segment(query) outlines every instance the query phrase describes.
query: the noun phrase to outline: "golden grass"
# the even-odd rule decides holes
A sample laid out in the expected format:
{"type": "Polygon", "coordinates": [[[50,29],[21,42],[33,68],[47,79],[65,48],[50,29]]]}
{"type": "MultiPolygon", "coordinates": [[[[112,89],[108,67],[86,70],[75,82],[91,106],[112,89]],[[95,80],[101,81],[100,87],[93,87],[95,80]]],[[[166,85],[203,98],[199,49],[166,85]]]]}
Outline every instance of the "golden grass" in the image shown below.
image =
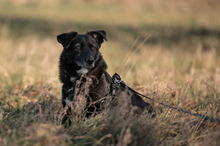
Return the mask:
{"type": "Polygon", "coordinates": [[[19,0],[20,5],[12,4],[13,10],[9,11],[3,2],[0,6],[0,19],[4,15],[7,21],[1,20],[0,27],[0,143],[4,145],[115,145],[211,145],[219,145],[220,128],[218,124],[162,107],[156,103],[152,103],[156,108],[158,116],[154,119],[147,119],[145,113],[137,118],[124,116],[128,111],[124,109],[112,109],[119,112],[107,111],[100,115],[87,119],[83,116],[73,122],[72,126],[66,129],[61,126],[59,117],[62,111],[61,100],[61,85],[58,79],[58,66],[59,56],[62,50],[61,45],[56,42],[56,34],[75,28],[83,32],[94,28],[93,24],[97,23],[107,29],[108,41],[103,44],[101,51],[109,67],[108,72],[112,75],[116,72],[121,75],[122,80],[137,91],[164,103],[195,112],[208,115],[216,118],[220,118],[220,66],[219,23],[219,9],[216,1],[209,1],[203,2],[198,6],[192,5],[186,2],[176,3],[167,2],[141,1],[146,4],[141,6],[131,1],[126,5],[122,2],[117,4],[106,1],[108,5],[98,2],[91,5],[85,2],[74,5],[76,6],[56,3],[51,5],[41,3],[33,6],[26,6],[19,0]],[[46,23],[52,32],[41,35],[38,31],[39,19],[46,23]],[[16,17],[25,19],[24,26],[20,32],[15,29],[13,23],[18,24],[16,17]],[[206,31],[204,35],[199,31],[192,35],[185,32],[201,26],[206,31]],[[80,26],[89,15],[88,26],[80,26]],[[65,27],[68,22],[74,27],[65,27]],[[150,32],[143,29],[148,25],[153,27],[147,27],[150,32]],[[94,13],[88,14],[95,8],[94,13]],[[55,21],[53,16],[57,16],[55,21]],[[175,41],[177,36],[179,40],[175,41]]]}
{"type": "MultiPolygon", "coordinates": [[[[7,115],[5,110],[9,108],[15,113],[14,109],[19,108],[22,112],[17,115],[20,119],[14,119],[21,122],[23,114],[30,110],[25,110],[25,105],[31,109],[36,106],[36,110],[32,111],[34,115],[29,115],[32,120],[37,112],[38,114],[37,119],[33,119],[33,123],[25,118],[24,121],[29,125],[25,131],[22,130],[26,124],[13,122],[9,129],[13,125],[16,127],[22,125],[21,129],[15,131],[21,134],[23,138],[6,140],[6,135],[2,134],[3,142],[13,144],[20,143],[24,144],[28,141],[34,143],[47,144],[49,143],[56,144],[67,143],[60,139],[64,136],[70,144],[72,140],[77,142],[81,140],[90,141],[95,141],[100,144],[106,143],[100,139],[94,140],[92,136],[91,139],[84,134],[76,136],[70,135],[58,127],[60,125],[58,117],[59,111],[61,110],[60,93],[61,86],[58,80],[58,60],[61,50],[61,46],[56,43],[54,39],[46,39],[42,40],[30,38],[13,40],[1,38],[1,43],[4,49],[1,49],[1,89],[1,102],[4,113],[2,119],[3,121],[12,119],[9,111],[7,115]],[[44,104],[47,111],[39,113],[38,104],[44,104]],[[47,101],[53,96],[56,103],[47,101]],[[55,117],[52,121],[48,121],[48,118],[55,117]],[[49,108],[58,105],[58,109],[49,108]],[[39,117],[43,117],[43,121],[39,120],[39,117]],[[40,101],[45,99],[47,103],[40,101]],[[47,84],[53,88],[52,91],[47,84]],[[51,95],[47,96],[48,91],[51,95]],[[47,116],[48,111],[51,115],[47,116]],[[19,132],[23,131],[24,135],[19,132]],[[36,129],[35,127],[41,127],[36,129]]],[[[166,50],[160,47],[142,47],[136,52],[131,51],[125,52],[109,46],[108,44],[104,45],[101,51],[109,66],[109,73],[118,72],[126,83],[134,88],[138,91],[152,98],[165,103],[196,112],[209,115],[218,118],[220,115],[219,111],[220,75],[220,60],[214,48],[208,51],[203,51],[200,45],[194,52],[166,50]],[[113,56],[115,63],[111,61],[113,56]],[[119,59],[117,55],[121,56],[119,59]]],[[[219,134],[215,129],[216,123],[206,122],[200,119],[164,108],[155,103],[151,103],[157,108],[158,116],[155,123],[151,123],[160,131],[147,136],[155,136],[160,139],[155,141],[142,141],[154,144],[160,143],[162,144],[182,144],[199,143],[207,138],[211,133],[215,135],[219,134]]],[[[145,119],[136,126],[143,126],[150,121],[145,119]]],[[[109,131],[110,137],[116,138],[113,131],[109,131]]],[[[127,125],[128,130],[132,130],[132,125],[127,125]]],[[[107,141],[111,143],[119,142],[118,140],[114,141],[107,141]]],[[[120,120],[118,127],[123,127],[120,120]]],[[[123,134],[128,133],[132,136],[131,131],[128,131],[123,134]]],[[[135,121],[133,127],[139,121],[135,121]]],[[[214,138],[213,143],[218,139],[214,138]]],[[[105,135],[107,140],[109,135],[105,135]]],[[[101,119],[106,118],[102,115],[101,119]]],[[[125,142],[134,142],[125,140],[125,142]]],[[[114,131],[117,133],[121,131],[114,131]]],[[[141,135],[145,133],[139,133],[141,135]]]]}

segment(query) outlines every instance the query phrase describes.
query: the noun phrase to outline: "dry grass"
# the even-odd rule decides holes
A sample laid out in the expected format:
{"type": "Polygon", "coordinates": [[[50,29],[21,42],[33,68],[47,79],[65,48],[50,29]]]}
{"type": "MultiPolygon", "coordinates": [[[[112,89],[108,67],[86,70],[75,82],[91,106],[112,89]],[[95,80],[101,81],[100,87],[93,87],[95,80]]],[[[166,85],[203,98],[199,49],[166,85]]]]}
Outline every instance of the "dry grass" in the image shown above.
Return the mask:
{"type": "Polygon", "coordinates": [[[123,99],[119,107],[109,108],[100,115],[87,119],[83,116],[74,116],[72,126],[66,129],[61,126],[60,116],[63,111],[61,104],[61,85],[58,79],[58,63],[61,47],[56,41],[56,34],[70,30],[78,30],[82,32],[93,29],[100,28],[106,29],[109,35],[108,40],[102,47],[101,51],[109,67],[108,72],[112,75],[116,72],[120,74],[123,81],[139,92],[164,103],[195,112],[208,115],[220,119],[220,50],[219,22],[220,14],[218,1],[207,1],[194,5],[187,2],[167,2],[143,1],[140,5],[131,0],[128,4],[105,1],[105,3],[98,1],[96,3],[86,2],[73,3],[35,4],[17,0],[18,4],[0,2],[0,9],[0,138],[0,145],[110,145],[219,145],[220,125],[212,122],[201,119],[165,108],[155,103],[151,103],[156,107],[158,117],[150,119],[144,114],[137,118],[132,116],[123,99]]]}

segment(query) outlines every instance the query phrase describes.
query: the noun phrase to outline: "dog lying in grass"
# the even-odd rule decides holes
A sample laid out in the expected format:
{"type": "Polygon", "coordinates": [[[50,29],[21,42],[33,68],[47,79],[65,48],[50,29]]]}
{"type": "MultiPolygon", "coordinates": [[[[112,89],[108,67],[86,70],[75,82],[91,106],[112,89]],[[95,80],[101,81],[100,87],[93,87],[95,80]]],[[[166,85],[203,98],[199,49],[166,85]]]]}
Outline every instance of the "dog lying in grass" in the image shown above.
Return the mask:
{"type": "MultiPolygon", "coordinates": [[[[94,31],[89,31],[84,34],[77,34],[79,33],[74,31],[58,35],[57,38],[58,42],[63,45],[63,50],[60,57],[59,66],[59,76],[60,80],[63,84],[62,89],[62,101],[63,107],[69,106],[72,103],[75,92],[75,88],[77,81],[79,81],[83,74],[91,78],[92,83],[88,88],[88,96],[86,100],[86,106],[87,112],[87,116],[91,115],[91,113],[100,111],[101,110],[100,106],[101,102],[99,100],[106,96],[110,94],[110,88],[113,81],[111,76],[107,72],[107,65],[101,54],[99,50],[103,42],[107,40],[106,32],[102,30],[98,30],[94,31]],[[94,102],[96,104],[90,104],[94,102]]],[[[143,110],[144,109],[148,109],[152,106],[147,103],[139,96],[130,90],[129,92],[133,94],[131,104],[136,106],[143,110]]]]}

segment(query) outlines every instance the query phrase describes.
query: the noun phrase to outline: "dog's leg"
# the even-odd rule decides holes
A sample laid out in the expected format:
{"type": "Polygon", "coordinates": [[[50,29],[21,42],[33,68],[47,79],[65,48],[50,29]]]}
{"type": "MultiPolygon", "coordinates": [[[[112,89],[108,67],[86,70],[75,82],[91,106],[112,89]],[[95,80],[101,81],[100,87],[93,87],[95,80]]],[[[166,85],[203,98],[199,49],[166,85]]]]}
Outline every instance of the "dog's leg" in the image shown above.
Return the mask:
{"type": "Polygon", "coordinates": [[[155,110],[151,104],[144,101],[140,96],[136,94],[134,90],[129,87],[122,81],[121,82],[121,78],[116,72],[115,74],[112,79],[113,79],[112,81],[110,94],[114,96],[119,96],[123,94],[121,93],[125,93],[122,95],[128,95],[126,96],[131,97],[131,102],[132,106],[137,106],[140,110],[141,111],[147,110],[148,113],[151,114],[151,117],[155,117],[156,115],[156,114],[155,110]]]}
{"type": "Polygon", "coordinates": [[[63,107],[65,111],[64,111],[62,120],[62,124],[66,126],[64,127],[67,127],[71,125],[70,114],[71,116],[71,107],[68,106],[71,104],[71,103],[73,99],[74,93],[74,85],[72,84],[63,84],[62,91],[62,101],[63,107]],[[69,107],[65,109],[66,106],[67,106],[69,107]]]}
{"type": "Polygon", "coordinates": [[[130,92],[132,92],[131,101],[132,99],[132,104],[133,106],[137,106],[144,110],[147,110],[148,113],[152,115],[151,116],[152,118],[156,116],[156,114],[155,110],[151,104],[146,102],[138,95],[137,94],[130,90],[130,92]]]}
{"type": "Polygon", "coordinates": [[[62,91],[62,103],[64,108],[65,106],[70,104],[72,101],[74,94],[74,85],[72,84],[63,84],[62,91]]]}

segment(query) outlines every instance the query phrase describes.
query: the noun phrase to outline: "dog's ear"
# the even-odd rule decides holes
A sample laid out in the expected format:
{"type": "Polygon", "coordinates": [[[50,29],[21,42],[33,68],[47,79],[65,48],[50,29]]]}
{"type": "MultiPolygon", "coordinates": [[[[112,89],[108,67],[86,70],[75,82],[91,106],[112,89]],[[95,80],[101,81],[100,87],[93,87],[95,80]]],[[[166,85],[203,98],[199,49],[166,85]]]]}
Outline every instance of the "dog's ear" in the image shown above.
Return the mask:
{"type": "Polygon", "coordinates": [[[64,48],[68,48],[71,43],[71,40],[75,37],[77,37],[75,36],[79,33],[75,32],[71,31],[73,32],[65,33],[61,34],[57,36],[57,41],[62,44],[62,45],[64,48]]]}
{"type": "Polygon", "coordinates": [[[106,32],[103,30],[96,30],[94,31],[88,31],[87,34],[91,36],[97,40],[100,45],[104,42],[105,39],[107,42],[106,32]]]}

